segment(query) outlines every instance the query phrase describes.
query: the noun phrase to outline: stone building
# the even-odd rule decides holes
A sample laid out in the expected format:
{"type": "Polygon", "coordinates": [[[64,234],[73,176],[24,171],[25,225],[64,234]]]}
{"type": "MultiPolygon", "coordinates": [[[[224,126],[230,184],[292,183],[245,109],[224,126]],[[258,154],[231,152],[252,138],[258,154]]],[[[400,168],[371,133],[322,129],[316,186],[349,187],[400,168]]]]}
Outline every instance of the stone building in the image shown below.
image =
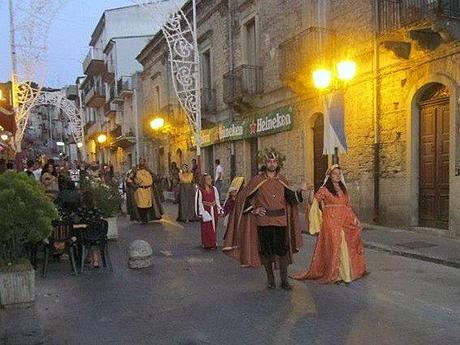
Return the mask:
{"type": "MultiPolygon", "coordinates": [[[[303,178],[318,187],[323,180],[325,171],[335,157],[323,155],[325,99],[333,91],[340,91],[344,98],[344,124],[348,150],[337,156],[344,170],[354,206],[363,221],[422,230],[429,228],[440,234],[460,236],[460,199],[456,194],[460,191],[459,164],[460,156],[458,112],[460,7],[457,1],[407,0],[397,2],[386,0],[338,1],[313,0],[210,0],[198,2],[198,37],[202,69],[203,121],[203,168],[212,173],[212,162],[219,157],[225,170],[226,184],[234,174],[249,177],[257,171],[257,152],[274,145],[286,156],[285,173],[293,185],[298,185],[303,178]],[[334,77],[336,63],[344,59],[356,61],[358,74],[350,82],[340,82],[334,77]],[[333,87],[320,91],[312,85],[312,72],[321,67],[333,70],[333,87]]],[[[165,44],[158,33],[138,57],[144,68],[142,76],[145,99],[144,104],[151,102],[154,111],[174,102],[170,87],[165,44]],[[158,95],[159,105],[153,106],[158,95]]],[[[156,168],[165,170],[165,163],[179,158],[177,152],[188,159],[193,155],[188,132],[169,137],[162,143],[153,144],[160,161],[156,168]]],[[[183,7],[189,12],[190,2],[183,7]]]]}
{"type": "MultiPolygon", "coordinates": [[[[137,121],[135,115],[139,112],[138,106],[138,98],[136,93],[137,73],[143,68],[134,58],[153,36],[160,26],[150,12],[138,5],[134,5],[105,10],[93,31],[89,45],[89,51],[82,65],[85,78],[78,81],[85,115],[85,143],[87,156],[86,160],[113,164],[116,173],[124,173],[137,162],[138,149],[142,138],[137,136],[136,125],[137,121]],[[99,143],[97,139],[103,133],[107,139],[104,143],[99,143]]],[[[172,4],[166,3],[160,5],[159,12],[168,10],[172,4]]]]}

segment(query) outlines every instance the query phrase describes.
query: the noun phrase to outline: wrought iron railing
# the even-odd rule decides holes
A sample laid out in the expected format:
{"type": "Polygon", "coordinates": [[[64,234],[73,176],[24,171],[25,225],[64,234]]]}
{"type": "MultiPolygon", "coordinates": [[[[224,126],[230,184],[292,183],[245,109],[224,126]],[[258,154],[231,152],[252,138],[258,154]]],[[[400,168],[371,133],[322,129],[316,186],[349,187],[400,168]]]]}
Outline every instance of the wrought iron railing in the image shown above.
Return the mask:
{"type": "Polygon", "coordinates": [[[224,85],[224,102],[228,103],[232,103],[237,101],[245,96],[249,96],[263,93],[263,70],[261,66],[242,65],[225,74],[223,79],[224,85]]]}
{"type": "Polygon", "coordinates": [[[117,85],[118,96],[120,96],[124,91],[128,91],[130,92],[133,90],[132,79],[130,76],[123,76],[118,80],[117,85]]]}
{"type": "Polygon", "coordinates": [[[328,64],[333,55],[335,43],[335,35],[333,31],[325,28],[317,27],[310,27],[286,41],[280,44],[280,73],[281,79],[288,79],[297,78],[312,69],[315,64],[324,65],[328,64]]]}
{"type": "Polygon", "coordinates": [[[444,17],[454,19],[460,19],[460,1],[456,0],[379,0],[379,27],[380,33],[386,33],[392,31],[435,17],[444,17]]]}

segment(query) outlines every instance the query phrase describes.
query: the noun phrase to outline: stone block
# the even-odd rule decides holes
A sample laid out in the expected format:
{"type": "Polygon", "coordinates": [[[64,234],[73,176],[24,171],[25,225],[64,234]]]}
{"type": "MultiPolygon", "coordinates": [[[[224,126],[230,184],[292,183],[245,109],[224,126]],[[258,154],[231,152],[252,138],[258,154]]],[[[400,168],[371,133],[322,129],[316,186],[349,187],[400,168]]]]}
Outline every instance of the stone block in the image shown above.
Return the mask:
{"type": "Polygon", "coordinates": [[[128,263],[129,268],[135,269],[144,268],[152,266],[153,262],[153,256],[152,258],[153,253],[152,249],[149,243],[143,240],[134,240],[130,245],[128,249],[128,254],[129,258],[128,263]]]}
{"type": "Polygon", "coordinates": [[[10,271],[0,272],[0,305],[4,306],[13,304],[28,303],[33,302],[35,297],[35,272],[31,266],[30,269],[22,271],[10,271]]]}

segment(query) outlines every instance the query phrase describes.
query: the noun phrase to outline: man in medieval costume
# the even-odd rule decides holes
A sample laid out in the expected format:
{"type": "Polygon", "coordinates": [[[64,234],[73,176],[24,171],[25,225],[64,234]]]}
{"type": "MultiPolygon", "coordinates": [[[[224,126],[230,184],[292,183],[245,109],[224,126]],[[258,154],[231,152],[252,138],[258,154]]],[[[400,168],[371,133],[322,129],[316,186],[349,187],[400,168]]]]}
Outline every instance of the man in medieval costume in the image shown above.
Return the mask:
{"type": "Polygon", "coordinates": [[[286,178],[279,173],[282,163],[280,155],[272,148],[266,152],[263,158],[265,165],[259,174],[252,178],[238,195],[233,212],[230,217],[224,241],[224,252],[240,261],[241,265],[248,267],[258,267],[262,264],[265,268],[267,276],[267,288],[272,289],[276,288],[273,266],[279,267],[282,288],[286,290],[292,289],[288,281],[288,265],[292,263],[293,253],[297,253],[302,245],[302,240],[298,217],[297,204],[303,201],[302,192],[307,190],[306,183],[302,183],[301,189],[294,191],[290,189],[286,178]]]}
{"type": "Polygon", "coordinates": [[[134,168],[127,178],[127,196],[128,212],[131,216],[131,220],[135,220],[140,221],[145,224],[150,221],[160,219],[163,213],[163,210],[154,183],[153,175],[147,167],[145,159],[141,158],[138,167],[134,168]]]}

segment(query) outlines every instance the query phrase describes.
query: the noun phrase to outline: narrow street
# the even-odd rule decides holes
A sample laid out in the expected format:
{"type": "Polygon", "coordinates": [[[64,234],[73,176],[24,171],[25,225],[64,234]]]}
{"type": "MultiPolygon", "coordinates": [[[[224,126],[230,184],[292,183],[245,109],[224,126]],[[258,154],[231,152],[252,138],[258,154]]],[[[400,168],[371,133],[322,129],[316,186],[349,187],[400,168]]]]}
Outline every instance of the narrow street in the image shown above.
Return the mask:
{"type": "MultiPolygon", "coordinates": [[[[94,345],[167,344],[195,345],[204,344],[222,345],[227,344],[405,344],[460,344],[460,270],[453,268],[370,250],[366,252],[370,276],[347,286],[294,282],[294,289],[291,293],[280,289],[273,291],[266,290],[264,270],[244,269],[219,251],[205,252],[199,248],[199,228],[197,224],[180,225],[174,222],[175,206],[167,205],[166,221],[145,226],[128,223],[124,217],[120,219],[120,238],[111,244],[111,254],[115,272],[90,269],[77,277],[73,276],[67,263],[52,264],[47,278],[36,277],[36,302],[32,308],[3,310],[0,314],[0,322],[8,327],[0,332],[0,344],[94,345]],[[152,244],[154,251],[154,267],[137,271],[128,269],[126,248],[134,239],[144,239],[152,244]]],[[[306,236],[307,242],[290,271],[302,270],[311,257],[314,239],[306,236]]]]}

